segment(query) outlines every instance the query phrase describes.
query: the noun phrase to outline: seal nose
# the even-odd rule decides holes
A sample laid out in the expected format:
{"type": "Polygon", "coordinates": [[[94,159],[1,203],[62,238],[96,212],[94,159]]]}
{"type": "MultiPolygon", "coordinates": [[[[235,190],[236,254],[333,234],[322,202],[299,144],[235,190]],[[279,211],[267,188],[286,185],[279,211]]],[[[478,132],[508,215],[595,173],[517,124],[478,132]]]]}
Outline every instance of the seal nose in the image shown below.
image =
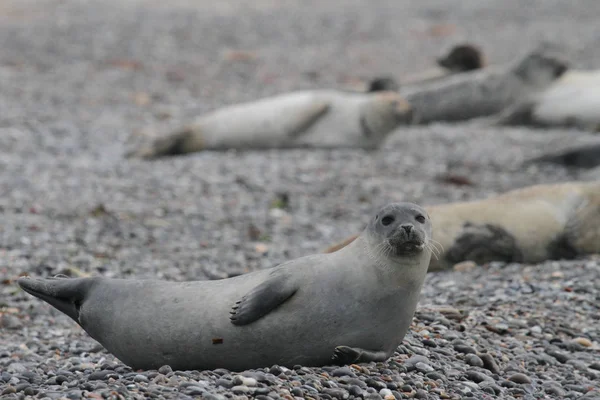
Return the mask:
{"type": "Polygon", "coordinates": [[[401,226],[407,234],[409,234],[411,233],[413,229],[413,225],[411,224],[403,224],[401,226]]]}

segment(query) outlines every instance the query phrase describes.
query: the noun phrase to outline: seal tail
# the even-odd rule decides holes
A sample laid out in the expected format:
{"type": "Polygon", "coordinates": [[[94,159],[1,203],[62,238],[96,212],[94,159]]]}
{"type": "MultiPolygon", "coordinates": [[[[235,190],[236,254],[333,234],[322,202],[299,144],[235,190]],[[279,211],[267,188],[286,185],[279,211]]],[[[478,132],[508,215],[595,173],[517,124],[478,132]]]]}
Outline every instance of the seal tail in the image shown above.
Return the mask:
{"type": "Polygon", "coordinates": [[[600,144],[595,144],[567,150],[559,153],[543,155],[539,157],[528,160],[528,163],[551,163],[563,165],[568,167],[589,168],[593,168],[600,165],[600,144]]]}
{"type": "Polygon", "coordinates": [[[48,303],[55,308],[64,313],[74,320],[79,323],[79,314],[81,305],[92,284],[96,280],[88,278],[78,278],[74,279],[64,278],[50,278],[44,279],[38,278],[22,277],[17,279],[18,286],[28,293],[48,303]]]}
{"type": "Polygon", "coordinates": [[[126,153],[124,157],[129,158],[155,159],[160,157],[180,155],[191,152],[201,150],[200,146],[198,146],[192,143],[195,133],[194,128],[188,127],[162,138],[155,139],[152,144],[126,153]]]}

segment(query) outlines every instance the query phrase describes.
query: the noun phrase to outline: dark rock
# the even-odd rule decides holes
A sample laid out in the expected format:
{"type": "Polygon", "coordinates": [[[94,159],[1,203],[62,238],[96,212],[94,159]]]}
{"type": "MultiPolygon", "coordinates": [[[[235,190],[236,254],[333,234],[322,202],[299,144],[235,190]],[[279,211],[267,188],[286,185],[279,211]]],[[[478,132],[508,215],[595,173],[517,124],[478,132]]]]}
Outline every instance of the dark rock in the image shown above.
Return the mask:
{"type": "Polygon", "coordinates": [[[468,365],[478,367],[482,367],[485,365],[484,364],[481,358],[474,354],[470,353],[465,356],[465,361],[468,365]]]}
{"type": "Polygon", "coordinates": [[[473,347],[463,344],[456,344],[453,346],[455,351],[466,354],[475,354],[478,352],[473,347]]]}
{"type": "Polygon", "coordinates": [[[474,370],[470,370],[466,372],[466,377],[470,380],[477,383],[488,380],[492,379],[483,373],[474,370]]]}
{"type": "Polygon", "coordinates": [[[512,375],[507,379],[510,381],[520,384],[529,384],[531,383],[531,379],[527,376],[524,374],[521,373],[517,373],[512,375]]]}
{"type": "Polygon", "coordinates": [[[571,358],[566,354],[556,350],[548,350],[547,353],[548,354],[553,357],[561,363],[565,363],[571,358]]]}
{"type": "Polygon", "coordinates": [[[338,377],[347,376],[356,377],[356,374],[348,367],[342,367],[334,370],[331,374],[331,376],[338,377]]]}
{"type": "Polygon", "coordinates": [[[488,370],[497,375],[500,371],[498,366],[491,354],[487,353],[479,354],[479,358],[483,361],[483,367],[488,370]]]}
{"type": "Polygon", "coordinates": [[[118,376],[114,371],[110,370],[101,370],[93,372],[88,376],[88,380],[92,381],[93,380],[106,380],[110,377],[118,378],[118,376]]]}

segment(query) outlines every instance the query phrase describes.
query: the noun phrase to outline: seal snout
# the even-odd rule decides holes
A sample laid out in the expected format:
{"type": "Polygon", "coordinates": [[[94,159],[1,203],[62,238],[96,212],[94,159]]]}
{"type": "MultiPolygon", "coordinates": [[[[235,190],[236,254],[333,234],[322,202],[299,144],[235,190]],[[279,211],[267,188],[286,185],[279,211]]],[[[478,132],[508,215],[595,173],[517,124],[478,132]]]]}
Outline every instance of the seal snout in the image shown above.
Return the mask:
{"type": "Polygon", "coordinates": [[[415,227],[411,224],[404,224],[400,226],[402,227],[400,228],[404,229],[407,234],[410,234],[414,228],[415,227]]]}
{"type": "Polygon", "coordinates": [[[390,245],[394,248],[397,255],[403,255],[414,254],[423,250],[425,246],[424,236],[415,227],[413,223],[401,223],[397,228],[397,229],[391,232],[388,238],[390,245]]]}

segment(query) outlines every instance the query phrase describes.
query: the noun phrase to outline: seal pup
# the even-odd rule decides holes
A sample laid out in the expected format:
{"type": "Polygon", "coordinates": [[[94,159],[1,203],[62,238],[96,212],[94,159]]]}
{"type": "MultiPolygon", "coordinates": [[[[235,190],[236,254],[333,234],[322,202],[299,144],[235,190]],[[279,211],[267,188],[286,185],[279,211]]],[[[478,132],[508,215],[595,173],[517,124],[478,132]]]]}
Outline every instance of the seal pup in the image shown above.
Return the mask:
{"type": "Polygon", "coordinates": [[[401,85],[399,93],[412,105],[416,118],[416,123],[425,124],[440,121],[453,122],[494,115],[514,104],[521,103],[547,88],[567,70],[569,64],[555,45],[543,43],[515,61],[506,65],[490,66],[468,72],[453,74],[428,82],[421,82],[410,85],[401,85]]]}
{"type": "Polygon", "coordinates": [[[123,362],[135,369],[155,369],[167,364],[176,369],[187,370],[224,368],[235,371],[269,366],[276,364],[291,367],[295,365],[313,366],[383,361],[393,354],[411,324],[430,259],[431,222],[426,212],[414,203],[393,203],[379,209],[361,235],[350,245],[336,253],[305,256],[273,267],[222,280],[183,282],[97,278],[55,279],[18,278],[17,284],[27,292],[45,301],[74,320],[92,337],[123,362]]]}
{"type": "Polygon", "coordinates": [[[155,158],[163,156],[178,155],[206,150],[296,148],[356,148],[377,149],[391,132],[401,125],[410,123],[412,116],[411,105],[397,93],[391,91],[374,93],[348,92],[324,89],[300,91],[282,94],[254,101],[236,104],[217,109],[200,117],[193,123],[176,132],[156,140],[150,145],[127,153],[127,157],[155,158]]]}
{"type": "MultiPolygon", "coordinates": [[[[510,191],[485,199],[429,206],[424,207],[430,215],[433,225],[433,242],[439,246],[440,254],[430,260],[429,271],[434,272],[448,269],[461,261],[473,261],[480,265],[492,261],[536,263],[551,259],[572,259],[580,255],[600,253],[600,181],[590,182],[569,182],[557,184],[535,185],[510,191]]],[[[334,253],[353,242],[353,236],[326,249],[326,253],[334,253]]]]}

